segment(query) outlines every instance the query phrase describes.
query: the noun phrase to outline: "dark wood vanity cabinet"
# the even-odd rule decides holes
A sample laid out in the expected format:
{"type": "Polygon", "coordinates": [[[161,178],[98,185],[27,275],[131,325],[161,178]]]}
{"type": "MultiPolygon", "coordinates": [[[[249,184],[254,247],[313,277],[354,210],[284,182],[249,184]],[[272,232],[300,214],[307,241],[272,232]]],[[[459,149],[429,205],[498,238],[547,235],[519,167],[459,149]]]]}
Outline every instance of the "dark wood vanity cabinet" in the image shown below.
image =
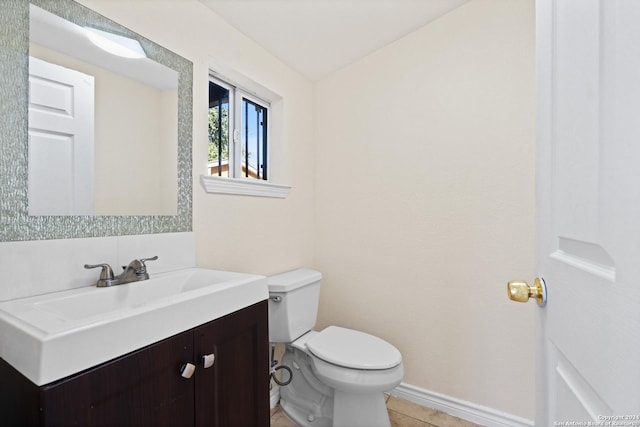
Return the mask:
{"type": "Polygon", "coordinates": [[[246,309],[194,329],[194,350],[198,359],[210,353],[215,355],[214,365],[207,369],[199,369],[195,375],[195,425],[199,427],[269,426],[269,365],[268,318],[267,302],[265,301],[251,310],[246,309]]]}
{"type": "Polygon", "coordinates": [[[268,321],[267,302],[263,301],[251,306],[57,382],[39,388],[0,359],[0,425],[75,426],[87,427],[92,426],[116,427],[125,426],[178,426],[257,427],[269,425],[268,321]],[[180,367],[187,362],[196,365],[195,373],[188,380],[180,375],[180,367]],[[214,364],[206,370],[203,365],[203,356],[213,354],[214,364]]]}
{"type": "Polygon", "coordinates": [[[193,405],[194,389],[192,381],[182,378],[179,373],[180,361],[186,362],[193,360],[193,339],[190,332],[186,332],[139,350],[90,370],[41,388],[41,402],[40,406],[42,426],[120,426],[130,425],[141,426],[164,426],[193,425],[193,405]]]}

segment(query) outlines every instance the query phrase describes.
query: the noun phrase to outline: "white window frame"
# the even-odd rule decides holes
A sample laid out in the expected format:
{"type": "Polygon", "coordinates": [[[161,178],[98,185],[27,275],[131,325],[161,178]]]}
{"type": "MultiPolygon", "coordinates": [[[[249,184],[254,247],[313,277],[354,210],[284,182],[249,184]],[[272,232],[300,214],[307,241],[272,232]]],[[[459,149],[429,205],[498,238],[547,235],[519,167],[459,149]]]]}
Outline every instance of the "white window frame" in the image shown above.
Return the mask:
{"type": "Polygon", "coordinates": [[[207,174],[201,174],[201,182],[206,192],[220,194],[230,194],[251,196],[284,198],[288,196],[291,187],[270,182],[273,176],[272,161],[272,148],[273,144],[271,128],[274,120],[271,106],[274,94],[270,91],[249,80],[237,73],[229,73],[234,76],[229,78],[217,72],[210,70],[208,80],[229,90],[229,108],[230,112],[229,123],[233,123],[234,130],[230,132],[230,145],[234,148],[229,150],[229,177],[211,176],[207,174]],[[241,140],[242,112],[242,98],[256,103],[267,109],[267,180],[242,177],[241,151],[245,143],[241,140]],[[239,81],[249,83],[243,86],[237,83],[239,81]],[[261,91],[266,95],[261,97],[261,91]]]}
{"type": "MultiPolygon", "coordinates": [[[[229,124],[234,129],[238,128],[235,119],[237,112],[235,108],[235,87],[228,83],[212,76],[208,80],[225,89],[229,92],[229,124]]],[[[233,132],[230,128],[229,133],[230,140],[229,143],[229,177],[235,177],[234,157],[235,145],[233,132]]]]}

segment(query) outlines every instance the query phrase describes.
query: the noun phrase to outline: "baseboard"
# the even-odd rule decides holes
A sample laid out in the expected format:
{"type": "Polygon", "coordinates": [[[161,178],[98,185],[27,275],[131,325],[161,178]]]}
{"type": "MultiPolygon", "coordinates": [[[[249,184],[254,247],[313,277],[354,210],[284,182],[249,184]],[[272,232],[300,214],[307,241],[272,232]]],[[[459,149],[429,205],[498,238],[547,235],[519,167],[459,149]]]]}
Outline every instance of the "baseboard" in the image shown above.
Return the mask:
{"type": "Polygon", "coordinates": [[[432,408],[469,421],[488,427],[533,427],[533,421],[469,402],[423,389],[406,383],[402,383],[389,392],[391,395],[426,407],[432,408]]]}

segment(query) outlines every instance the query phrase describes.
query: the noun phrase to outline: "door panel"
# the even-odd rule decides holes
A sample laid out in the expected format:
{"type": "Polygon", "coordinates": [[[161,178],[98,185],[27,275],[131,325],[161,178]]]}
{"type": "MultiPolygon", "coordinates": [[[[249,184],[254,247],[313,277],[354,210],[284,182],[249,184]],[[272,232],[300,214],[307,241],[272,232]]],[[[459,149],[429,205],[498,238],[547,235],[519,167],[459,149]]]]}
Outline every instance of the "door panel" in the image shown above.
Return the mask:
{"type": "Polygon", "coordinates": [[[536,425],[545,426],[560,422],[600,422],[603,416],[640,414],[640,369],[636,366],[640,356],[640,197],[640,87],[637,81],[640,71],[640,2],[628,0],[539,0],[537,4],[538,145],[537,168],[537,272],[547,282],[549,297],[547,306],[539,311],[536,407],[536,425]]]}
{"type": "Polygon", "coordinates": [[[29,64],[29,154],[28,170],[29,192],[29,215],[93,215],[94,209],[94,77],[31,57],[29,64]]]}
{"type": "Polygon", "coordinates": [[[563,419],[570,420],[588,420],[603,414],[609,414],[613,411],[606,403],[602,401],[599,395],[573,366],[563,354],[557,353],[557,360],[555,373],[558,401],[563,403],[562,412],[563,419]]]}

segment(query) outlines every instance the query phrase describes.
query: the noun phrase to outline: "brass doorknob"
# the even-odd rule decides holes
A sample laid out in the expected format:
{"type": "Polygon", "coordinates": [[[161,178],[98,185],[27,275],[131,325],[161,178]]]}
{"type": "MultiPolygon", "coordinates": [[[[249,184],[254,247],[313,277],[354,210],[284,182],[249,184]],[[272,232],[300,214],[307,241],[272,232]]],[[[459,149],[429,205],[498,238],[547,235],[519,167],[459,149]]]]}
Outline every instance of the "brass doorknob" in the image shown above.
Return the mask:
{"type": "Polygon", "coordinates": [[[539,306],[544,307],[547,301],[547,291],[545,281],[541,278],[536,278],[533,286],[529,286],[525,281],[510,281],[507,285],[508,296],[510,300],[521,302],[527,302],[531,297],[535,298],[539,306]]]}

